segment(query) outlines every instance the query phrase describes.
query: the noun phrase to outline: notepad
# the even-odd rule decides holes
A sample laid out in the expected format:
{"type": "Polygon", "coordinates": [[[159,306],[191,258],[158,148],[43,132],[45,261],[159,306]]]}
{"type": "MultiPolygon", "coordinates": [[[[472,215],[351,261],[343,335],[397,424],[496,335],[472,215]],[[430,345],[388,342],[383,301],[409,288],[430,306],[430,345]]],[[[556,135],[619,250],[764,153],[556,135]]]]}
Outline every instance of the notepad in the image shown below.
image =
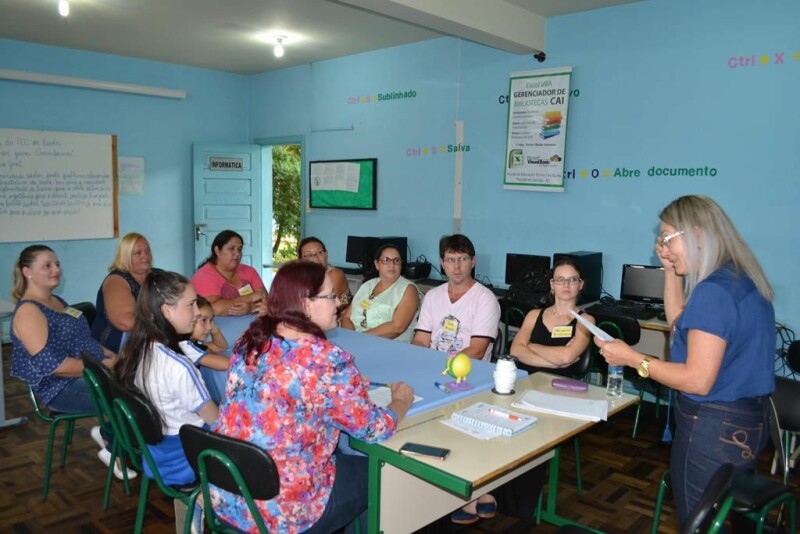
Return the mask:
{"type": "MultiPolygon", "coordinates": [[[[386,407],[392,402],[391,389],[385,386],[380,386],[368,391],[368,395],[373,403],[380,407],[386,407]]],[[[423,399],[419,395],[414,395],[413,404],[423,399]]]]}
{"type": "Polygon", "coordinates": [[[512,436],[534,425],[538,420],[535,416],[514,411],[482,402],[478,402],[464,409],[454,412],[451,416],[450,421],[441,421],[452,427],[479,438],[484,439],[500,436],[512,436]]]}
{"type": "Polygon", "coordinates": [[[607,420],[608,406],[607,400],[601,400],[577,397],[581,393],[550,394],[535,390],[528,390],[511,405],[519,408],[538,411],[550,414],[592,421],[607,420]]]}

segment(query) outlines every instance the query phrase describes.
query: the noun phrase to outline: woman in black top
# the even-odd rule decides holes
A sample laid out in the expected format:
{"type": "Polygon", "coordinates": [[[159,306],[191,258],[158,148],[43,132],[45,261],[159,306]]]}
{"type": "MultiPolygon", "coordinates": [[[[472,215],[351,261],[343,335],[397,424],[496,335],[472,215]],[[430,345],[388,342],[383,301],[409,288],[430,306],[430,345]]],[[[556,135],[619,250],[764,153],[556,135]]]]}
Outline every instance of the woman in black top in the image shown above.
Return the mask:
{"type": "MultiPolygon", "coordinates": [[[[550,281],[553,304],[547,308],[531,310],[526,316],[510,348],[510,354],[519,360],[518,367],[531,374],[541,370],[565,376],[572,376],[572,370],[591,341],[591,334],[569,314],[570,309],[579,313],[576,303],[584,284],[579,266],[570,257],[562,257],[554,263],[553,275],[550,281]]],[[[594,319],[588,315],[583,316],[593,323],[594,319]]]]}

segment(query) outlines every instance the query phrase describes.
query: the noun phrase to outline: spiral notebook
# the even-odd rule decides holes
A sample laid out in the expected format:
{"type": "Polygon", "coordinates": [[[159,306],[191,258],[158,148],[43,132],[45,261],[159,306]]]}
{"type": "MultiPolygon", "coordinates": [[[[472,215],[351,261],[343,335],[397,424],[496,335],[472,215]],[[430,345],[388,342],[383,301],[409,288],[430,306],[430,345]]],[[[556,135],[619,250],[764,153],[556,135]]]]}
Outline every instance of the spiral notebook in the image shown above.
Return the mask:
{"type": "Polygon", "coordinates": [[[449,420],[441,421],[445,424],[480,439],[488,439],[499,436],[512,436],[534,425],[538,421],[535,416],[510,410],[482,402],[478,402],[464,409],[454,412],[449,420]]]}

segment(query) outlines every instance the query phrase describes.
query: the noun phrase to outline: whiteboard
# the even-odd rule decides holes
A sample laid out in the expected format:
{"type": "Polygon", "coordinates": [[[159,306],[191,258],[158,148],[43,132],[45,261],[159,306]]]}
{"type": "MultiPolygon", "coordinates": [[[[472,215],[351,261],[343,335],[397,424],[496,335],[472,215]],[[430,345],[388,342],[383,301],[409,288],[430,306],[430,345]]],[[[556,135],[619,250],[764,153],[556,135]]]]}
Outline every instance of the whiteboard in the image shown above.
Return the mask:
{"type": "Polygon", "coordinates": [[[116,136],[34,130],[0,129],[0,242],[20,242],[118,237],[116,158],[116,136]]]}

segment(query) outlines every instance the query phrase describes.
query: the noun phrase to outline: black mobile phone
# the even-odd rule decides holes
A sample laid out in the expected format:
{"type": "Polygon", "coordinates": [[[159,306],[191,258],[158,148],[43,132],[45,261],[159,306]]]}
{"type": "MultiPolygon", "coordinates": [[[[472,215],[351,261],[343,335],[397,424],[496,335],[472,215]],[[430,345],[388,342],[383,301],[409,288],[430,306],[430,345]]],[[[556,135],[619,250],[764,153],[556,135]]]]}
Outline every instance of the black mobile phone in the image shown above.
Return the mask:
{"type": "Polygon", "coordinates": [[[421,444],[408,442],[406,443],[400,448],[399,452],[404,455],[426,457],[442,461],[446,459],[450,452],[449,449],[421,444]]]}

